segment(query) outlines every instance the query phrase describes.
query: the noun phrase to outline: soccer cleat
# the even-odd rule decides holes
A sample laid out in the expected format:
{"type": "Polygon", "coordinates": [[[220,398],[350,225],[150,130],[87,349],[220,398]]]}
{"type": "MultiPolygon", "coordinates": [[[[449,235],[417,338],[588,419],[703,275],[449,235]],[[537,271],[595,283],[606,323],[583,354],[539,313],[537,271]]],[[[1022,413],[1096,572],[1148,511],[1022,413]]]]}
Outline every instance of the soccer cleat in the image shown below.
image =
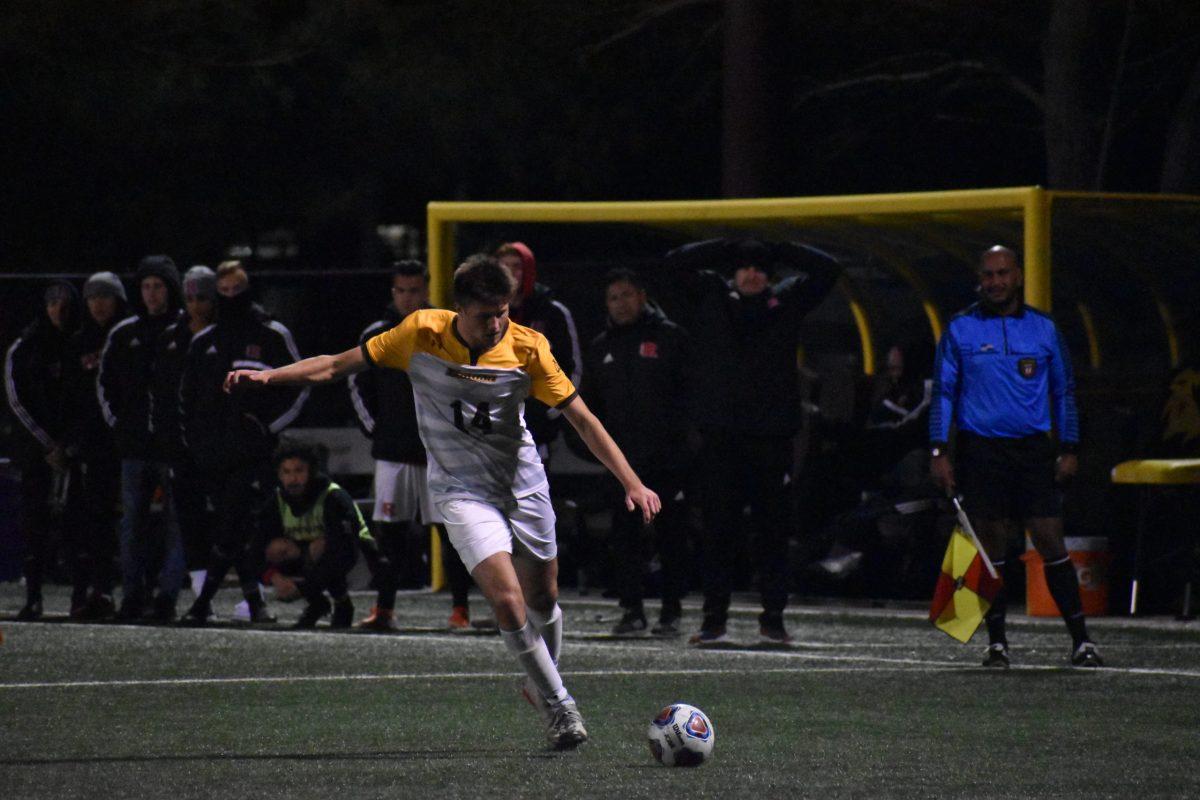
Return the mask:
{"type": "Polygon", "coordinates": [[[104,620],[112,617],[115,613],[115,604],[109,595],[97,593],[93,593],[83,607],[80,619],[88,621],[104,620]]]}
{"type": "Polygon", "coordinates": [[[183,616],[180,620],[180,624],[191,627],[202,627],[216,620],[216,618],[209,602],[197,599],[183,616]]]}
{"type": "Polygon", "coordinates": [[[1073,666],[1086,668],[1095,668],[1103,666],[1103,661],[1100,656],[1096,645],[1092,642],[1084,640],[1076,647],[1071,658],[1071,663],[1073,666]]]}
{"type": "Polygon", "coordinates": [[[24,607],[17,613],[16,620],[22,622],[39,620],[43,615],[43,603],[41,599],[33,599],[28,601],[24,607]]]}
{"type": "Polygon", "coordinates": [[[362,620],[358,625],[364,629],[384,632],[398,630],[399,626],[392,609],[387,609],[377,606],[373,606],[370,615],[362,620]]]}
{"type": "Polygon", "coordinates": [[[329,601],[322,595],[312,601],[310,601],[298,619],[292,626],[297,629],[312,629],[316,627],[317,621],[329,613],[332,607],[329,601]]]}
{"type": "Polygon", "coordinates": [[[133,598],[124,598],[116,615],[117,620],[124,622],[133,622],[142,620],[144,612],[144,608],[141,601],[133,598]]]}
{"type": "Polygon", "coordinates": [[[643,632],[647,629],[648,624],[643,612],[637,611],[627,611],[611,631],[615,635],[625,635],[643,632]]]}
{"type": "Polygon", "coordinates": [[[793,639],[787,632],[782,623],[769,623],[760,625],[760,637],[763,643],[768,644],[786,645],[792,643],[793,639]]]}
{"type": "Polygon", "coordinates": [[[990,644],[986,651],[981,665],[988,668],[1007,669],[1010,667],[1010,659],[1007,646],[1003,643],[998,642],[990,644]]]}
{"type": "Polygon", "coordinates": [[[469,630],[471,626],[469,615],[469,607],[456,604],[453,608],[447,624],[450,629],[458,631],[469,630]]]}
{"type": "Polygon", "coordinates": [[[702,646],[722,643],[728,641],[725,625],[710,627],[704,627],[689,638],[688,643],[693,646],[702,646]]]}
{"type": "Polygon", "coordinates": [[[552,747],[557,750],[564,750],[573,749],[588,739],[588,735],[581,716],[573,699],[569,699],[551,708],[551,720],[547,729],[547,738],[552,747]]]}
{"type": "Polygon", "coordinates": [[[551,724],[553,715],[551,707],[530,677],[527,676],[518,680],[518,689],[523,697],[539,714],[547,727],[551,724]]]}
{"type": "Polygon", "coordinates": [[[350,597],[347,596],[334,602],[333,610],[331,618],[331,628],[338,629],[347,629],[351,627],[353,620],[354,610],[354,606],[350,597]]]}
{"type": "Polygon", "coordinates": [[[679,617],[671,616],[663,616],[651,630],[651,633],[656,636],[671,637],[678,636],[680,632],[679,627],[679,617]]]}

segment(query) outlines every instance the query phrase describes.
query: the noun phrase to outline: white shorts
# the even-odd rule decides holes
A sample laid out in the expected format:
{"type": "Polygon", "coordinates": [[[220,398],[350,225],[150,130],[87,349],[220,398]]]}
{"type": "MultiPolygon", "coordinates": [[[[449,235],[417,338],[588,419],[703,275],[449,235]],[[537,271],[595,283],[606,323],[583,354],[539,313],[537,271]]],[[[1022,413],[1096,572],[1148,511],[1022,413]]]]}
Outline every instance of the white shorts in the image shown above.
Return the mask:
{"type": "Polygon", "coordinates": [[[455,548],[468,571],[473,571],[479,563],[498,552],[513,553],[513,539],[518,540],[524,549],[542,562],[556,558],[555,516],[547,489],[513,501],[504,510],[486,502],[458,497],[438,499],[435,505],[445,525],[450,542],[455,548]]]}
{"type": "Polygon", "coordinates": [[[377,460],[375,464],[374,490],[375,502],[372,519],[378,522],[396,522],[420,520],[424,524],[440,523],[441,519],[437,516],[427,484],[427,467],[423,465],[377,460]]]}

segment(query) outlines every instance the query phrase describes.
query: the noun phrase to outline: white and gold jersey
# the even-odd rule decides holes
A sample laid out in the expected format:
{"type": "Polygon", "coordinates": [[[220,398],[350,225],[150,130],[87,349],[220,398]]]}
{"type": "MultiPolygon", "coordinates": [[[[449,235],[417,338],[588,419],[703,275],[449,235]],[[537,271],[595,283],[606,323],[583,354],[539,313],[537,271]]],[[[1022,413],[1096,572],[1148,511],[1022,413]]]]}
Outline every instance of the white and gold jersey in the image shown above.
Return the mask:
{"type": "Polygon", "coordinates": [[[401,324],[363,343],[363,354],[372,366],[405,370],[413,383],[419,432],[429,457],[429,488],[435,499],[464,497],[502,505],[548,487],[545,472],[533,441],[524,424],[524,402],[529,395],[553,408],[565,407],[576,395],[576,389],[557,363],[543,334],[511,322],[498,344],[474,358],[452,325],[457,314],[444,310],[420,310],[408,315],[401,324]]]}

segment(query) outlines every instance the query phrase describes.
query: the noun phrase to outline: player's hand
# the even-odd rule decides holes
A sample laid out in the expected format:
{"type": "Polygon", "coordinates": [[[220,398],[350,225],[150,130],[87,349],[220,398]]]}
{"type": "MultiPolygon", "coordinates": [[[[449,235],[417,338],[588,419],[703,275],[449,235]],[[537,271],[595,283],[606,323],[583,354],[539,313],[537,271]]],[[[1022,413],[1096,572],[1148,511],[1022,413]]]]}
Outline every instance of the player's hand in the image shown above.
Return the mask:
{"type": "Polygon", "coordinates": [[[643,485],[639,485],[626,493],[625,504],[628,511],[632,512],[637,508],[641,509],[644,524],[649,524],[661,510],[661,501],[656,493],[643,485]]]}
{"type": "Polygon", "coordinates": [[[227,373],[223,386],[225,392],[230,393],[236,389],[243,388],[247,388],[254,384],[260,384],[265,385],[270,381],[265,372],[256,370],[250,370],[240,369],[227,373]]]}
{"type": "Polygon", "coordinates": [[[1056,481],[1060,484],[1064,484],[1070,481],[1076,474],[1078,470],[1078,459],[1076,454],[1065,453],[1059,456],[1056,463],[1056,481]]]}
{"type": "Polygon", "coordinates": [[[943,454],[931,458],[930,465],[931,476],[936,484],[949,496],[954,496],[956,486],[954,469],[949,457],[943,454]]]}

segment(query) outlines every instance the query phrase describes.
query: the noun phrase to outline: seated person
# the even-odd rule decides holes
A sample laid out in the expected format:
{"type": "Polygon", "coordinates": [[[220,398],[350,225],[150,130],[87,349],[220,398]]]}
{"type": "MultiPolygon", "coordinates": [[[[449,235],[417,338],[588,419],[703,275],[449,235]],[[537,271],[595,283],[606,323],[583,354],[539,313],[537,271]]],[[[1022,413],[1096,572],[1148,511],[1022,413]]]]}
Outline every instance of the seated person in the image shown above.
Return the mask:
{"type": "Polygon", "coordinates": [[[256,534],[247,555],[256,574],[261,574],[268,565],[294,581],[307,605],[296,624],[296,628],[313,628],[319,620],[332,610],[331,628],[349,628],[355,611],[348,593],[347,576],[355,564],[358,547],[375,545],[364,520],[351,496],[320,471],[320,459],[314,446],[296,442],[283,442],[276,451],[274,461],[279,484],[272,496],[256,513],[256,534]]]}

